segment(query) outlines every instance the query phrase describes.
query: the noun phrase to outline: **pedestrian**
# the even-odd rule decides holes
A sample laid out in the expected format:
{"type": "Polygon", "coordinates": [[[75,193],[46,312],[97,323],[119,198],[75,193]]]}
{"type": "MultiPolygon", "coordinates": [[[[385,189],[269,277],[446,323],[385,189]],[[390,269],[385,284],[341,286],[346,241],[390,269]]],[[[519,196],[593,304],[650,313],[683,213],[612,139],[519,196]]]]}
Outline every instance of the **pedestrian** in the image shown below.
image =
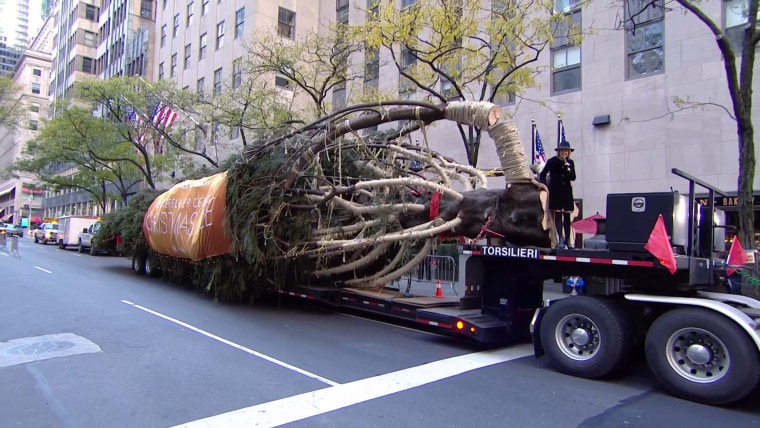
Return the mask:
{"type": "Polygon", "coordinates": [[[549,209],[553,212],[558,238],[558,248],[570,248],[571,216],[574,210],[574,201],[572,183],[576,178],[576,172],[574,162],[571,158],[571,154],[574,150],[568,141],[562,141],[555,150],[558,154],[548,160],[540,174],[540,181],[547,184],[549,192],[549,209]]]}

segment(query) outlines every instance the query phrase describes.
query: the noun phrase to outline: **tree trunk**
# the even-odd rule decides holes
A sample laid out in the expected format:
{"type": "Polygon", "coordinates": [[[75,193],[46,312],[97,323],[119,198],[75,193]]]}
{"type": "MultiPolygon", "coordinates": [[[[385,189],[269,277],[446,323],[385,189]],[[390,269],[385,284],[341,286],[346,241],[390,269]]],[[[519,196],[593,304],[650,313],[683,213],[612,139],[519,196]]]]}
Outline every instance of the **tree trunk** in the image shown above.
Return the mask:
{"type": "MultiPolygon", "coordinates": [[[[755,249],[754,229],[753,185],[756,161],[755,155],[754,134],[751,117],[739,119],[744,123],[742,130],[739,134],[739,145],[740,159],[738,183],[738,196],[739,214],[738,235],[745,249],[755,249]]],[[[752,111],[747,108],[747,112],[752,111]]]]}

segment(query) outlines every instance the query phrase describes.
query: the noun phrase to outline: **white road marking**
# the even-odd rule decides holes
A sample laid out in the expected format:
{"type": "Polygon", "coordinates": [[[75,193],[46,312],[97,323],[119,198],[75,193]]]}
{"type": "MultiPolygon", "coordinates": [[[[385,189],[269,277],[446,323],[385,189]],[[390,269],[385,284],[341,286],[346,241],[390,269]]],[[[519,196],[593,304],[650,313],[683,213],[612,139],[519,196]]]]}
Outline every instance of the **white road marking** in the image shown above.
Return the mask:
{"type": "Polygon", "coordinates": [[[0,254],[2,254],[4,256],[9,256],[9,254],[4,253],[0,252],[0,254]]]}
{"type": "Polygon", "coordinates": [[[141,310],[179,325],[237,349],[275,364],[290,370],[319,381],[331,386],[336,386],[340,384],[318,375],[294,366],[269,356],[256,351],[223,338],[179,320],[173,318],[150,309],[126,300],[120,300],[124,303],[141,310]]]}
{"type": "Polygon", "coordinates": [[[422,330],[390,323],[363,317],[344,313],[340,314],[347,317],[359,319],[365,321],[381,324],[383,325],[397,328],[412,331],[418,333],[426,334],[441,337],[446,337],[446,336],[432,332],[422,330]]]}
{"type": "Polygon", "coordinates": [[[532,355],[532,345],[525,344],[507,348],[464,355],[437,361],[398,371],[281,399],[190,422],[178,426],[191,428],[202,427],[274,427],[330,412],[360,403],[411,389],[482,368],[532,355]]]}
{"type": "Polygon", "coordinates": [[[68,254],[72,255],[73,256],[80,257],[83,255],[79,254],[70,252],[68,254]]]}
{"type": "Polygon", "coordinates": [[[52,274],[52,272],[43,268],[42,268],[38,266],[33,266],[37,269],[41,271],[45,272],[49,274],[52,274]]]}

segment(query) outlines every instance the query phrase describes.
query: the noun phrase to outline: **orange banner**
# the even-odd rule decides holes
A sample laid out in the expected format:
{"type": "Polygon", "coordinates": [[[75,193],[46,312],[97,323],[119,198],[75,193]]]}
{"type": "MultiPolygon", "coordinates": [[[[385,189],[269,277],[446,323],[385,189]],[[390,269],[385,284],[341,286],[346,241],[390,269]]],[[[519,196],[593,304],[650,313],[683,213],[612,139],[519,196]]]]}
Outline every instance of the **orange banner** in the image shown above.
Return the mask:
{"type": "Polygon", "coordinates": [[[151,249],[161,254],[198,261],[203,259],[228,253],[231,241],[223,222],[225,216],[226,200],[226,172],[196,180],[189,180],[179,183],[155,199],[146,213],[143,223],[143,229],[147,242],[151,249]]]}

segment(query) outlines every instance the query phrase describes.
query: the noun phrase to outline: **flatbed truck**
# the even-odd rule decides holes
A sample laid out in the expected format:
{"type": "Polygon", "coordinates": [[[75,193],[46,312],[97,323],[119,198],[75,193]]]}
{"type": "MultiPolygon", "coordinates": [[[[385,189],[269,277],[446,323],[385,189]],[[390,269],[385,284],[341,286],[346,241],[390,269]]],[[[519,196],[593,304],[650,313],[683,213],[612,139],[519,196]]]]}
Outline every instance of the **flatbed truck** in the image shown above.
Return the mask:
{"type": "MultiPolygon", "coordinates": [[[[628,363],[642,354],[635,349],[643,347],[648,366],[665,389],[676,396],[712,405],[724,405],[740,401],[754,391],[760,381],[760,300],[736,293],[736,287],[726,286],[726,263],[714,257],[714,252],[724,245],[725,228],[712,202],[716,194],[725,195],[722,191],[675,168],[671,171],[689,182],[688,196],[675,192],[608,195],[605,246],[600,249],[565,249],[521,248],[506,244],[463,247],[460,256],[460,268],[464,267],[464,297],[410,296],[400,291],[304,286],[297,286],[277,291],[283,294],[425,324],[454,335],[485,343],[502,343],[532,339],[536,357],[545,355],[559,371],[574,376],[596,379],[622,372],[628,363]],[[644,247],[658,215],[663,215],[677,266],[672,273],[644,247]],[[585,287],[559,299],[543,299],[546,280],[563,281],[569,278],[584,278],[585,287]],[[706,188],[709,202],[706,206],[696,203],[695,186],[706,188]]],[[[147,262],[133,263],[133,269],[145,271],[147,262]]]]}

